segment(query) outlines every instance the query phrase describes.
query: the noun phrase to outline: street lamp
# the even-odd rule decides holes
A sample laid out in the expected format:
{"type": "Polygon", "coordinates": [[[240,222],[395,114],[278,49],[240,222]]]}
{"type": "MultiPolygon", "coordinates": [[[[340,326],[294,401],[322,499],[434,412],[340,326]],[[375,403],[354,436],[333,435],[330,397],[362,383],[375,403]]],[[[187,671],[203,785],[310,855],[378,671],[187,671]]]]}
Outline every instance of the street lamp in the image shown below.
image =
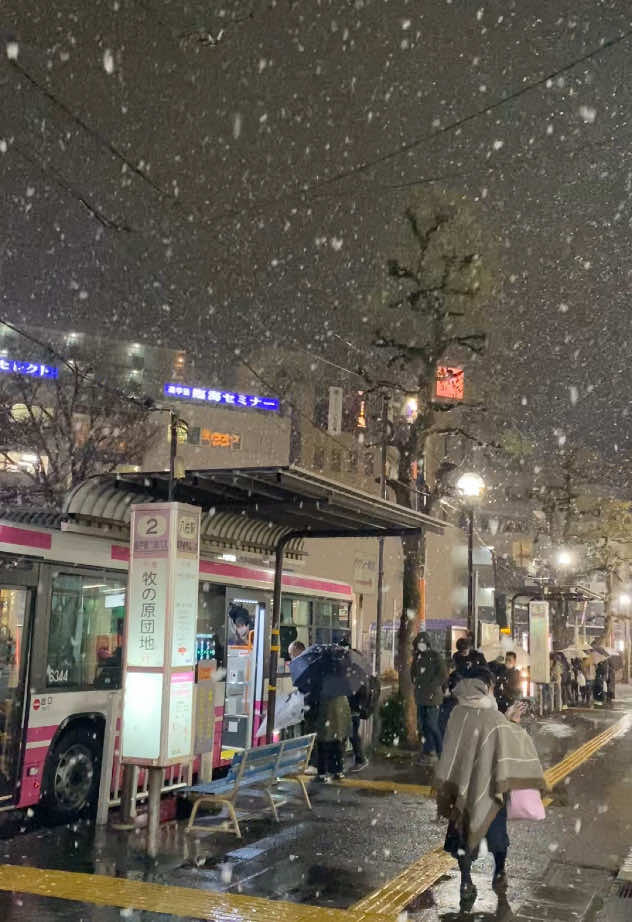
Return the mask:
{"type": "MultiPolygon", "coordinates": [[[[457,489],[465,501],[468,509],[468,629],[473,635],[475,627],[474,596],[474,578],[473,555],[474,531],[474,514],[475,502],[483,495],[485,484],[481,476],[473,472],[466,472],[461,475],[456,484],[457,489]]],[[[477,639],[475,636],[475,644],[477,639]]]]}
{"type": "Polygon", "coordinates": [[[572,554],[567,550],[563,549],[558,552],[557,557],[557,562],[560,567],[570,567],[573,561],[572,554]]]}

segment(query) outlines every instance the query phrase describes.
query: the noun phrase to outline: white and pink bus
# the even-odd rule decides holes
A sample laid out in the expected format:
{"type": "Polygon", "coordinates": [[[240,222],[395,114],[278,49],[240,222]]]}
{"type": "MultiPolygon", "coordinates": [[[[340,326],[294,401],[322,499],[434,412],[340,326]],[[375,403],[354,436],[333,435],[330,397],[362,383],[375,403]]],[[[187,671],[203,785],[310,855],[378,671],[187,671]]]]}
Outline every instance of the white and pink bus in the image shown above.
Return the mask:
{"type": "MultiPolygon", "coordinates": [[[[50,820],[61,821],[77,817],[99,801],[102,808],[117,803],[121,772],[118,754],[120,719],[122,643],[126,605],[128,546],[122,542],[66,529],[61,518],[4,508],[0,519],[0,810],[41,806],[50,820]]],[[[234,751],[255,745],[262,714],[268,655],[273,572],[262,564],[238,561],[235,555],[215,554],[200,561],[197,662],[213,661],[225,674],[223,681],[215,683],[212,767],[224,765],[234,751]]],[[[299,570],[283,574],[281,661],[285,660],[289,643],[296,638],[306,642],[334,642],[351,637],[352,588],[340,582],[308,576],[299,570]]],[[[182,768],[168,770],[164,785],[175,787],[185,778],[182,768]]]]}

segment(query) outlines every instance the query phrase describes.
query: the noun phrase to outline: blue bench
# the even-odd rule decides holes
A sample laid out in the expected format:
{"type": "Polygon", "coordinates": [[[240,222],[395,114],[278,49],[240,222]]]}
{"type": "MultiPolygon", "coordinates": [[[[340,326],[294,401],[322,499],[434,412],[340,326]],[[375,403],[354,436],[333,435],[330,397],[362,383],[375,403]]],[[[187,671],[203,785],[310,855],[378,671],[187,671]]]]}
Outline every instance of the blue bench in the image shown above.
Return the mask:
{"type": "Polygon", "coordinates": [[[315,738],[315,733],[255,748],[245,750],[235,755],[226,776],[217,780],[188,787],[181,792],[196,797],[187,827],[187,832],[225,831],[234,833],[241,839],[241,833],[235,807],[236,799],[242,789],[248,789],[252,795],[254,789],[262,789],[277,822],[279,818],[277,808],[288,801],[274,797],[273,790],[280,781],[289,781],[297,784],[301,789],[306,804],[311,810],[311,804],[303,776],[309,762],[315,738]],[[201,806],[226,807],[230,819],[214,827],[196,825],[195,820],[201,806]]]}

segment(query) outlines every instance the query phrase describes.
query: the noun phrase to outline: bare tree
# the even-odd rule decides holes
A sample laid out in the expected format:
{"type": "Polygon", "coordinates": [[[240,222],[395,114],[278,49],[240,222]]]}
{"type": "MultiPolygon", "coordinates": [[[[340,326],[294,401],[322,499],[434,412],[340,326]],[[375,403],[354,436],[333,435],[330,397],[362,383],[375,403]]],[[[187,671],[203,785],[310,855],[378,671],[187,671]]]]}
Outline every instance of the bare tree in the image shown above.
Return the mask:
{"type": "MultiPolygon", "coordinates": [[[[605,584],[604,603],[604,626],[600,639],[600,643],[607,643],[612,634],[617,612],[616,595],[617,587],[621,589],[632,562],[632,502],[609,494],[603,481],[612,482],[612,474],[603,458],[595,452],[572,445],[566,445],[558,454],[549,479],[542,491],[544,522],[552,548],[568,545],[574,549],[574,564],[568,576],[579,580],[601,575],[605,584]]],[[[566,634],[565,617],[560,609],[553,623],[553,636],[556,643],[564,641],[566,634]]]]}
{"type": "MultiPolygon", "coordinates": [[[[387,391],[414,394],[418,410],[411,421],[398,420],[394,423],[391,442],[398,451],[398,475],[390,483],[400,504],[411,507],[414,497],[413,470],[417,461],[424,458],[429,440],[434,435],[454,434],[479,445],[488,444],[467,425],[472,411],[481,408],[466,402],[441,402],[434,399],[438,365],[463,361],[483,353],[487,341],[481,307],[491,282],[481,259],[479,233],[469,216],[460,209],[432,206],[405,208],[402,225],[405,235],[399,246],[401,253],[387,260],[387,282],[385,290],[373,303],[365,322],[375,353],[386,372],[378,383],[387,391]]],[[[403,538],[404,566],[402,610],[399,633],[399,676],[400,690],[407,707],[407,728],[411,739],[415,730],[413,699],[409,670],[412,634],[420,602],[420,586],[425,574],[426,547],[424,536],[403,538]]],[[[367,366],[365,373],[375,386],[375,371],[367,366]]],[[[425,509],[431,511],[433,497],[432,490],[425,509]]]]}
{"type": "Polygon", "coordinates": [[[112,389],[102,387],[93,379],[91,365],[72,364],[62,369],[58,378],[54,380],[7,374],[0,382],[0,417],[1,431],[0,458],[4,463],[4,470],[0,475],[0,496],[5,501],[26,502],[58,510],[68,490],[92,474],[112,471],[120,465],[140,463],[149,441],[156,432],[156,420],[149,414],[149,407],[112,389]]]}

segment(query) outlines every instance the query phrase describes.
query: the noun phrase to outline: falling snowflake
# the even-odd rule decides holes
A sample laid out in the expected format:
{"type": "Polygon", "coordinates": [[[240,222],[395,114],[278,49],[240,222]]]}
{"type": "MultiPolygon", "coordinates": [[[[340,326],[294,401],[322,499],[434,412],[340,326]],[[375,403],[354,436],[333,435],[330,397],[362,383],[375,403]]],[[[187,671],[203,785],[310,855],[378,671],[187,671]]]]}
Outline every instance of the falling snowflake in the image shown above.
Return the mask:
{"type": "Polygon", "coordinates": [[[503,141],[499,139],[495,139],[493,143],[493,149],[497,151],[503,148],[504,146],[504,141],[503,141]]]}
{"type": "Polygon", "coordinates": [[[596,108],[585,105],[582,105],[579,109],[579,114],[585,123],[591,124],[595,122],[597,114],[596,108]]]}
{"type": "Polygon", "coordinates": [[[106,49],[103,54],[103,66],[106,73],[110,75],[113,74],[115,66],[113,53],[110,49],[106,49]]]}
{"type": "Polygon", "coordinates": [[[336,251],[341,251],[343,244],[343,239],[338,237],[332,237],[330,242],[332,248],[336,251]]]}
{"type": "Polygon", "coordinates": [[[242,128],[243,119],[241,113],[235,113],[233,120],[233,137],[236,141],[240,137],[242,128]]]}
{"type": "Polygon", "coordinates": [[[17,42],[13,41],[9,41],[6,45],[6,50],[7,58],[14,61],[18,59],[19,51],[19,46],[17,42]]]}

